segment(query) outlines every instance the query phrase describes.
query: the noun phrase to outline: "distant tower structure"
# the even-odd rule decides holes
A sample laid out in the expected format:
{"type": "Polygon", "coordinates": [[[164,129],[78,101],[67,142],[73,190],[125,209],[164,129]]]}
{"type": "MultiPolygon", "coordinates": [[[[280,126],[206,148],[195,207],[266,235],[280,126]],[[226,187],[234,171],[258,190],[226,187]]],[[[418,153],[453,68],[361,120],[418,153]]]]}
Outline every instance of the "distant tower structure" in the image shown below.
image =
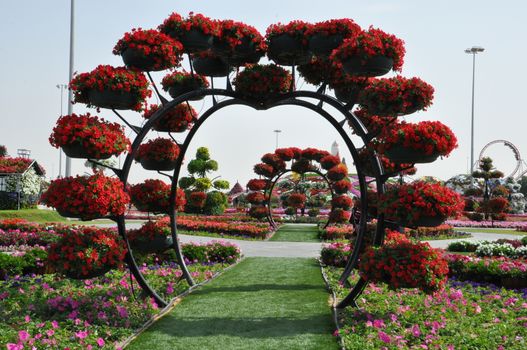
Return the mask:
{"type": "Polygon", "coordinates": [[[334,141],[331,147],[331,154],[340,158],[339,146],[337,142],[335,141],[334,141]]]}
{"type": "Polygon", "coordinates": [[[17,153],[18,157],[25,158],[29,159],[30,157],[31,151],[28,149],[17,149],[17,153]]]}

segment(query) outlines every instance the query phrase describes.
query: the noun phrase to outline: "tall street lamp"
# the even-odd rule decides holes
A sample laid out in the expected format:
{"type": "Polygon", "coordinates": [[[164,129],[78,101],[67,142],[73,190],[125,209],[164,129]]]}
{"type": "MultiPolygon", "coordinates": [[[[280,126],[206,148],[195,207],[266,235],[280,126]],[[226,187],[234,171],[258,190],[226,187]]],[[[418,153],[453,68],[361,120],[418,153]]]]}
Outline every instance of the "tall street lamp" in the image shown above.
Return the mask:
{"type": "MultiPolygon", "coordinates": [[[[56,86],[59,90],[60,88],[60,115],[62,118],[63,114],[63,99],[64,91],[67,87],[67,85],[65,84],[57,84],[56,86]]],[[[62,176],[62,150],[59,146],[59,165],[58,178],[61,178],[62,176]]]]}
{"type": "Polygon", "coordinates": [[[278,147],[278,141],[279,133],[283,132],[282,131],[278,129],[274,129],[276,130],[272,131],[276,133],[276,144],[275,149],[279,148],[278,147]]]}
{"type": "Polygon", "coordinates": [[[465,53],[473,55],[473,66],[472,89],[472,95],[471,118],[471,147],[470,168],[470,175],[472,175],[474,166],[474,101],[475,79],[475,58],[477,53],[484,51],[484,48],[479,46],[473,46],[473,47],[465,49],[465,53]]]}

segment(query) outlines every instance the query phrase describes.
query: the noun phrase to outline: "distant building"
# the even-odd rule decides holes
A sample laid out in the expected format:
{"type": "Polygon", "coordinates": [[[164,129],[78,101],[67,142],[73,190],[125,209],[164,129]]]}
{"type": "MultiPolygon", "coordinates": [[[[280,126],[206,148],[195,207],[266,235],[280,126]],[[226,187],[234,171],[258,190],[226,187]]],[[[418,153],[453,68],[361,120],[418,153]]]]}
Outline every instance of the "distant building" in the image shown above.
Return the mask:
{"type": "Polygon", "coordinates": [[[245,190],[238,181],[237,181],[233,188],[229,191],[228,196],[229,203],[233,205],[231,206],[237,207],[239,203],[239,197],[245,193],[245,190]]]}
{"type": "Polygon", "coordinates": [[[45,170],[34,160],[24,157],[18,157],[14,158],[8,157],[0,157],[0,209],[18,209],[22,208],[35,207],[38,201],[42,187],[43,178],[45,174],[45,170]]]}

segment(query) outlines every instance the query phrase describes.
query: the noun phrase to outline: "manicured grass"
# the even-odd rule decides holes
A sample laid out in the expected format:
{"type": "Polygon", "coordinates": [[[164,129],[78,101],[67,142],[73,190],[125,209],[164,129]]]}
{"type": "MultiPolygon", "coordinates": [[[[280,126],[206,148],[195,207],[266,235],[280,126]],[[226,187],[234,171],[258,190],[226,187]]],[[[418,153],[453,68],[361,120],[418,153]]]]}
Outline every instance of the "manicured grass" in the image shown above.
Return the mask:
{"type": "Polygon", "coordinates": [[[458,231],[467,232],[485,233],[506,234],[518,235],[522,236],[523,235],[527,235],[527,233],[525,232],[516,231],[515,229],[492,228],[472,228],[474,227],[468,228],[460,227],[455,229],[458,231]]]}
{"type": "Polygon", "coordinates": [[[268,240],[273,241],[277,241],[300,242],[319,242],[318,233],[318,229],[316,225],[300,224],[285,224],[279,228],[275,234],[268,240]]]}
{"type": "Polygon", "coordinates": [[[234,239],[239,240],[258,241],[262,241],[262,239],[261,238],[249,237],[247,236],[233,235],[216,233],[204,231],[191,231],[178,229],[178,234],[197,236],[213,237],[218,238],[234,239]]]}
{"type": "Polygon", "coordinates": [[[183,299],[172,311],[133,341],[126,349],[295,349],[338,349],[337,343],[332,335],[334,328],[328,298],[317,262],[313,259],[293,258],[248,258],[235,267],[183,299]]]}
{"type": "Polygon", "coordinates": [[[25,219],[31,222],[41,223],[54,222],[66,222],[67,219],[59,215],[56,211],[52,210],[34,209],[24,209],[20,210],[0,210],[0,219],[20,218],[25,219]]]}

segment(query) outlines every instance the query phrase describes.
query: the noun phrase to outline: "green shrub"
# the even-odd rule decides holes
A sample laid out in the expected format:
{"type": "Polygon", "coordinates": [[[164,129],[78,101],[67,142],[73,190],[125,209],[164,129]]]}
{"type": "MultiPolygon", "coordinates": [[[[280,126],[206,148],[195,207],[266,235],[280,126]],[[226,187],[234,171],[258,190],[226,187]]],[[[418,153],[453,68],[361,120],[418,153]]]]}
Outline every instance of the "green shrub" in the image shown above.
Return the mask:
{"type": "Polygon", "coordinates": [[[459,241],[453,242],[448,245],[447,250],[453,252],[475,252],[478,247],[481,243],[477,241],[466,241],[463,240],[459,241]]]}

